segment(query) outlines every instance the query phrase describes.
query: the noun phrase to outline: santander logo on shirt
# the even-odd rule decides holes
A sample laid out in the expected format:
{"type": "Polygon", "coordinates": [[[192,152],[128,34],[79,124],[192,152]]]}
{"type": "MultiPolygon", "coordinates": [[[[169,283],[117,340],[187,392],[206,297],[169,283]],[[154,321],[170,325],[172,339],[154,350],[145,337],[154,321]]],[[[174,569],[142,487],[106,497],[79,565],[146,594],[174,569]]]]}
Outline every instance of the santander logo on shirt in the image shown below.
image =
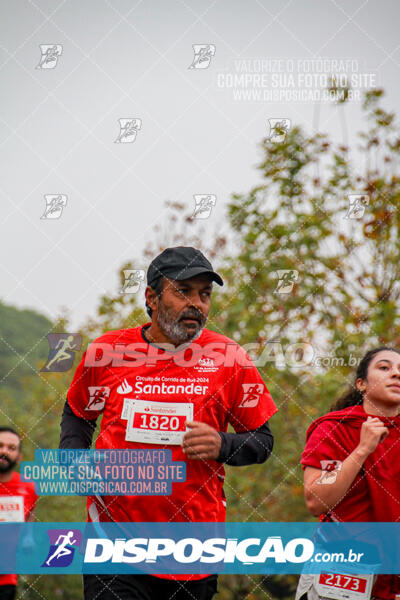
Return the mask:
{"type": "Polygon", "coordinates": [[[137,380],[135,383],[134,392],[137,394],[149,394],[153,395],[158,394],[169,394],[176,395],[180,394],[199,395],[205,395],[208,389],[208,385],[201,385],[195,382],[187,383],[173,383],[162,381],[155,383],[148,383],[137,380]]]}
{"type": "Polygon", "coordinates": [[[129,394],[133,389],[131,385],[127,382],[126,378],[125,378],[122,383],[118,386],[117,391],[118,394],[129,394]]]}

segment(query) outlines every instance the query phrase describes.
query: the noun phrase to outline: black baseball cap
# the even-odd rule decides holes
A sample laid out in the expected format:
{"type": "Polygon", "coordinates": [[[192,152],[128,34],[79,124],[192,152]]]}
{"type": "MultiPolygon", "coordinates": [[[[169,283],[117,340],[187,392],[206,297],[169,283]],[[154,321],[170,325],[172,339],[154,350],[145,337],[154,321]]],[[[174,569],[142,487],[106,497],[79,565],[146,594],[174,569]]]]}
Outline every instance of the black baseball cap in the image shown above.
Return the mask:
{"type": "Polygon", "coordinates": [[[151,262],[147,272],[147,284],[152,287],[160,277],[164,276],[172,280],[181,281],[205,273],[210,274],[212,280],[222,286],[223,282],[222,278],[213,269],[211,264],[202,253],[201,251],[192,247],[184,247],[180,246],[166,249],[151,262]]]}

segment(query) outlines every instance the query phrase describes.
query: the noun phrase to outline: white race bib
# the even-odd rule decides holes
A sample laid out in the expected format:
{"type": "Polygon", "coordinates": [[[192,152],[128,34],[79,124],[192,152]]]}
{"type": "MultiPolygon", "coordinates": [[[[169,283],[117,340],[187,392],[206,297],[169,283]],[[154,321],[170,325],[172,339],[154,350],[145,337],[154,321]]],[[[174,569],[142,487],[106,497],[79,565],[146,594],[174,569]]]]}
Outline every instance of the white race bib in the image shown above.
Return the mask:
{"type": "Polygon", "coordinates": [[[186,431],[186,420],[193,420],[193,403],[175,403],[125,398],[121,418],[127,420],[126,436],[125,440],[142,443],[170,445],[180,445],[183,437],[186,431]]]}
{"type": "Polygon", "coordinates": [[[347,575],[335,573],[322,573],[314,577],[314,585],[319,596],[337,600],[369,600],[371,594],[374,578],[374,574],[352,575],[347,575]]]}
{"type": "Polygon", "coordinates": [[[0,522],[24,522],[24,500],[23,496],[0,496],[0,522]]]}

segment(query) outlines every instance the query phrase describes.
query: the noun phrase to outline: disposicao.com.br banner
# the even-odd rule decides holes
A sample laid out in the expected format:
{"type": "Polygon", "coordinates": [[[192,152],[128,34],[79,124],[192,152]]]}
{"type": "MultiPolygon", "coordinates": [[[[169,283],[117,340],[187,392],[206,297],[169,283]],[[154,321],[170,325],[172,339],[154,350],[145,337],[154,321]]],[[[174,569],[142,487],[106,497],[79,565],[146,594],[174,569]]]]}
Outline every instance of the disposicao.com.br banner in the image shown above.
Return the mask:
{"type": "Polygon", "coordinates": [[[345,574],[381,573],[393,574],[400,573],[400,523],[128,523],[0,523],[0,573],[37,574],[105,573],[194,574],[229,573],[268,574],[335,572],[345,574]]]}

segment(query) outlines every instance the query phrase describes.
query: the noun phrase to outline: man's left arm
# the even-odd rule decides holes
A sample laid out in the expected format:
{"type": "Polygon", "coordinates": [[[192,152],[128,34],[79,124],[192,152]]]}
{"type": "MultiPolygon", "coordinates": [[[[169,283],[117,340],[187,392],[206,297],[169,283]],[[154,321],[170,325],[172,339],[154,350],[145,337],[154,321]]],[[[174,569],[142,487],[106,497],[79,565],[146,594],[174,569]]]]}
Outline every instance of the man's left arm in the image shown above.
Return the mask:
{"type": "Polygon", "coordinates": [[[232,400],[229,407],[228,418],[236,433],[230,433],[220,432],[223,442],[218,460],[233,466],[241,466],[265,462],[272,452],[273,446],[273,436],[268,424],[269,419],[277,412],[277,408],[265,383],[250,357],[243,348],[239,347],[233,376],[229,378],[229,396],[232,400]]]}
{"type": "Polygon", "coordinates": [[[278,410],[258,371],[249,357],[240,346],[237,354],[239,361],[233,373],[229,378],[229,384],[226,389],[229,397],[233,399],[228,409],[228,420],[237,433],[230,433],[218,431],[209,425],[196,421],[186,423],[190,430],[184,436],[182,445],[183,451],[188,458],[204,460],[214,460],[234,466],[242,466],[264,462],[271,453],[273,446],[273,436],[268,425],[268,420],[278,410]]]}
{"type": "Polygon", "coordinates": [[[254,430],[242,433],[232,433],[218,432],[222,439],[222,443],[220,453],[216,460],[232,466],[242,466],[265,462],[272,452],[274,440],[273,435],[266,421],[262,426],[254,430]]]}
{"type": "Polygon", "coordinates": [[[190,430],[183,438],[183,451],[188,458],[200,460],[214,460],[234,466],[243,466],[252,464],[265,462],[271,453],[273,446],[273,436],[267,422],[257,429],[240,433],[233,433],[219,432],[207,424],[196,421],[186,422],[190,430]]]}

